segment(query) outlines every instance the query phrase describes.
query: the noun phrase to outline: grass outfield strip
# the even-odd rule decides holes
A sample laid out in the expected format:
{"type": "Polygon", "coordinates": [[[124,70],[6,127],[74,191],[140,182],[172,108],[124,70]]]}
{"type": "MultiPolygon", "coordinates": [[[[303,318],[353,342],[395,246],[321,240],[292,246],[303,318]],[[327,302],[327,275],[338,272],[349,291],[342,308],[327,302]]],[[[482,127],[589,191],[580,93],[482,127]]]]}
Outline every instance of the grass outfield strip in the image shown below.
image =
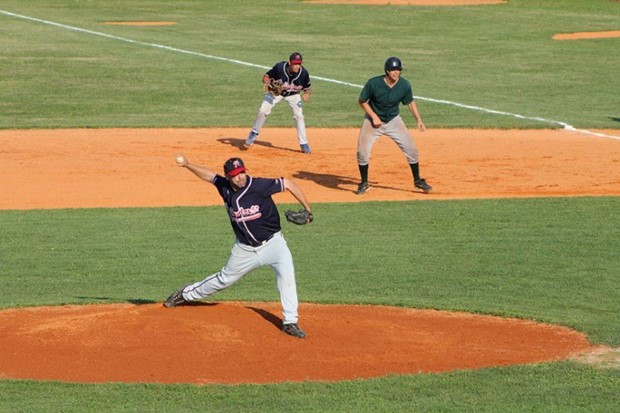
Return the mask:
{"type": "MultiPolygon", "coordinates": [[[[148,43],[117,36],[113,36],[105,33],[80,28],[20,15],[0,10],[0,14],[4,14],[8,16],[53,26],[63,29],[106,38],[141,46],[157,48],[176,53],[185,54],[207,59],[226,62],[239,65],[258,68],[266,70],[269,66],[263,66],[252,63],[220,56],[215,56],[172,47],[154,43],[148,43]]],[[[464,109],[480,112],[530,121],[539,122],[550,127],[560,127],[568,130],[575,131],[575,128],[571,125],[561,121],[536,117],[528,116],[470,105],[450,101],[442,99],[431,98],[420,96],[415,96],[417,100],[424,101],[453,106],[464,109]]],[[[312,79],[340,85],[349,86],[360,90],[364,86],[348,82],[313,75],[312,79]]],[[[587,130],[579,130],[580,133],[601,137],[607,137],[620,140],[620,136],[611,135],[587,130]]]]}
{"type": "Polygon", "coordinates": [[[471,412],[483,413],[512,412],[566,412],[610,413],[620,402],[620,374],[618,370],[600,370],[576,364],[560,363],[458,372],[436,375],[418,375],[336,383],[305,383],[272,385],[208,386],[136,384],[127,385],[119,384],[91,385],[31,382],[25,381],[0,381],[0,411],[21,412],[184,412],[206,411],[211,412],[361,412],[452,412],[456,413],[471,412]]]}
{"type": "MultiPolygon", "coordinates": [[[[53,26],[0,13],[0,33],[4,38],[0,70],[5,74],[0,81],[1,128],[96,127],[250,126],[262,95],[260,80],[265,68],[287,57],[292,50],[302,50],[310,74],[316,76],[312,103],[307,104],[307,122],[310,127],[358,126],[360,115],[356,100],[360,91],[345,84],[362,85],[370,77],[381,73],[386,56],[397,55],[404,61],[404,76],[413,81],[415,95],[508,113],[524,115],[525,119],[450,106],[434,101],[421,101],[420,109],[428,127],[490,127],[509,128],[550,127],[536,118],[565,122],[579,128],[617,129],[618,123],[616,109],[620,103],[613,81],[619,61],[615,49],[618,39],[601,39],[557,42],[551,38],[556,33],[605,30],[618,26],[620,10],[612,1],[570,0],[547,2],[516,0],[500,5],[461,7],[338,6],[306,4],[299,1],[262,0],[260,8],[245,0],[180,2],[114,0],[76,4],[72,1],[5,0],[0,10],[65,26],[53,26]],[[177,25],[148,27],[112,26],[102,23],[121,20],[177,21],[177,25]],[[266,26],[276,8],[282,17],[277,25],[266,26]],[[318,77],[346,82],[342,85],[319,81],[318,77]],[[107,38],[91,35],[86,31],[106,34],[107,38]],[[83,33],[59,27],[78,27],[83,33]],[[250,63],[231,65],[229,61],[250,63]]],[[[290,114],[275,110],[268,123],[274,126],[290,125],[290,114]]]]}

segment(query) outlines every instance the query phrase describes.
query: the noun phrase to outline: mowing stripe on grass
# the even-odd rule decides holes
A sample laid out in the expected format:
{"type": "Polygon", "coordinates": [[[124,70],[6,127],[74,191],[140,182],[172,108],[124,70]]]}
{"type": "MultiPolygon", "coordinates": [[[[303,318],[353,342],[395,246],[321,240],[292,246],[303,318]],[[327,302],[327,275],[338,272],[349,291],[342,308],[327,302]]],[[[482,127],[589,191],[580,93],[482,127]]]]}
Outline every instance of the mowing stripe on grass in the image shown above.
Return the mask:
{"type": "MultiPolygon", "coordinates": [[[[186,50],[159,44],[140,41],[81,28],[23,15],[18,14],[3,10],[0,10],[0,14],[26,20],[49,25],[68,30],[97,36],[138,45],[156,48],[179,53],[246,66],[268,70],[271,67],[251,63],[239,60],[196,52],[186,50]]],[[[582,129],[578,129],[565,122],[547,119],[540,117],[532,117],[470,105],[445,100],[416,96],[417,99],[440,104],[455,106],[461,108],[493,114],[540,122],[560,126],[567,131],[576,132],[593,136],[620,140],[620,136],[610,135],[582,129]]],[[[338,80],[312,75],[313,79],[362,89],[363,85],[356,84],[338,80]]]]}

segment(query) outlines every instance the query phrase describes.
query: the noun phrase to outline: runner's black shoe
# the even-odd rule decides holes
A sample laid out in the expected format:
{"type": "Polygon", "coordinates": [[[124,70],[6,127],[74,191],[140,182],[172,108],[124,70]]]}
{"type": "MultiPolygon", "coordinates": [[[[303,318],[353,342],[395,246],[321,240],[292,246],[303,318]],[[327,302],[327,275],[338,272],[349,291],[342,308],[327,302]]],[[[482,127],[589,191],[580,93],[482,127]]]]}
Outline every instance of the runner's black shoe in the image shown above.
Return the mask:
{"type": "Polygon", "coordinates": [[[370,186],[368,182],[363,182],[359,184],[357,189],[355,192],[357,195],[361,195],[367,192],[370,188],[370,186]]]}
{"type": "Polygon", "coordinates": [[[425,179],[419,179],[414,181],[414,187],[420,189],[425,193],[428,193],[432,191],[432,187],[426,183],[425,179]]]}

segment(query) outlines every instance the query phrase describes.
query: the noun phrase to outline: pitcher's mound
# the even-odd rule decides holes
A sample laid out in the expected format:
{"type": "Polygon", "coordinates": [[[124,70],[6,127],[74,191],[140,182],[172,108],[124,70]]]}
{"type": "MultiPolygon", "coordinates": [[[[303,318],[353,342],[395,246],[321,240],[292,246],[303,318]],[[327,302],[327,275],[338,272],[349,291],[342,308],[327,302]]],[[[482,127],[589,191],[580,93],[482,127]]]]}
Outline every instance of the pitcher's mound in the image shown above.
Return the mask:
{"type": "Polygon", "coordinates": [[[377,377],[393,374],[410,374],[531,363],[562,359],[592,348],[585,335],[566,328],[521,320],[457,313],[378,306],[356,306],[301,304],[299,325],[307,332],[307,339],[298,339],[280,332],[280,303],[225,302],[216,304],[200,303],[168,309],[159,304],[135,305],[125,304],[26,308],[0,311],[0,336],[3,342],[0,357],[0,378],[90,382],[229,383],[273,383],[287,381],[332,381],[377,377]]]}

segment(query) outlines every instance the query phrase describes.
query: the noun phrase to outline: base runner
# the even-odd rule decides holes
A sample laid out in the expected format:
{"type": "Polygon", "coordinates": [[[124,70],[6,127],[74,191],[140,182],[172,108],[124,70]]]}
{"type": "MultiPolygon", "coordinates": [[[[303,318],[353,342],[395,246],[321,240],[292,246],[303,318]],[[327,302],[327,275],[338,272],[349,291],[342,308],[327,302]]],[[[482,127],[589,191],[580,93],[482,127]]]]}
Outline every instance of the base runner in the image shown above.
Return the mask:
{"type": "Polygon", "coordinates": [[[417,108],[412,91],[411,85],[406,79],[401,77],[402,63],[398,57],[389,57],[384,64],[384,75],[377,76],[368,80],[360,94],[359,103],[365,114],[364,120],[358,138],[357,158],[361,179],[356,192],[359,196],[369,190],[368,171],[372,147],[378,138],[385,135],[392,139],[399,147],[406,157],[414,178],[414,187],[428,193],[433,189],[424,179],[420,177],[418,149],[399,113],[399,107],[401,103],[408,106],[412,114],[416,118],[418,130],[422,131],[426,129],[417,108]]]}

